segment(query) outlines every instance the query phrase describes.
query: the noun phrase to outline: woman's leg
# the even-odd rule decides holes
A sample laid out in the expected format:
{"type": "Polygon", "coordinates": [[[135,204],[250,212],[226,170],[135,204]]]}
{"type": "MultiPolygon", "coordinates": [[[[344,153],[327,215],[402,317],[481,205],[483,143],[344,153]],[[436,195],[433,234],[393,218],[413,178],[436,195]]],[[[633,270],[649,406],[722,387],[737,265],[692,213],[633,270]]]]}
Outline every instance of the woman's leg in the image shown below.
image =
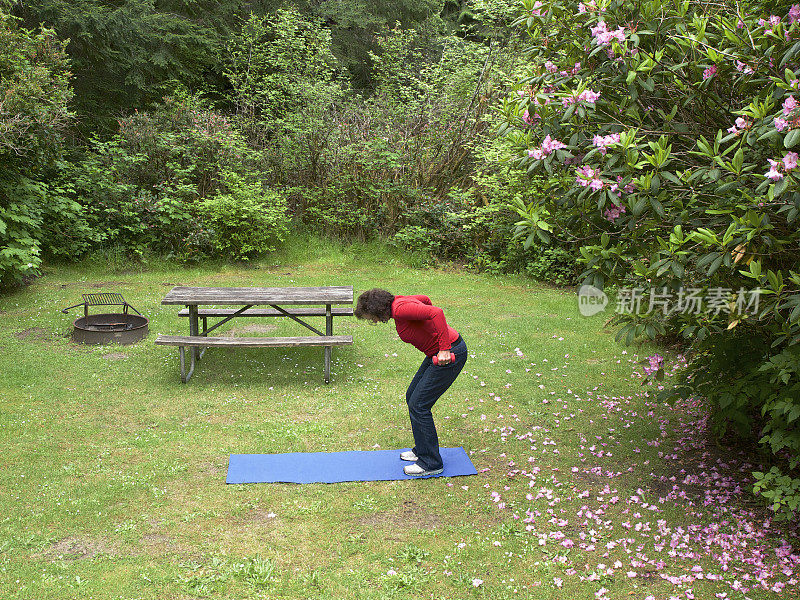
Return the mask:
{"type": "MultiPolygon", "coordinates": [[[[406,391],[406,401],[410,408],[411,399],[417,386],[423,377],[427,368],[432,366],[432,360],[430,357],[426,357],[422,362],[406,391]]],[[[413,453],[418,456],[416,446],[411,449],[413,453]]],[[[412,428],[412,434],[413,432],[413,426],[412,428]]]]}
{"type": "Polygon", "coordinates": [[[453,383],[465,364],[467,357],[466,344],[462,342],[450,350],[456,355],[456,361],[448,365],[437,366],[427,357],[408,389],[407,400],[415,446],[414,451],[418,458],[417,463],[426,470],[434,470],[442,468],[442,460],[439,451],[438,437],[431,410],[436,401],[453,383]]]}

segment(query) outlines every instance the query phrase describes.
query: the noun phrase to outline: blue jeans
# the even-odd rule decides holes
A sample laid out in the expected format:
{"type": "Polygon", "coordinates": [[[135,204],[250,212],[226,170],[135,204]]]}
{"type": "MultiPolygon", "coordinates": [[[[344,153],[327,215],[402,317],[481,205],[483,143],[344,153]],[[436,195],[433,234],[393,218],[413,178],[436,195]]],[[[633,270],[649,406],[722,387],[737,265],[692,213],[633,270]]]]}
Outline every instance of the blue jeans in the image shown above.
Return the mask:
{"type": "Polygon", "coordinates": [[[455,361],[447,365],[435,366],[430,356],[425,358],[411,382],[406,393],[406,397],[415,445],[413,450],[418,458],[417,464],[426,470],[435,470],[443,467],[443,463],[439,450],[438,438],[431,410],[434,404],[454,382],[467,360],[467,346],[461,336],[451,348],[451,352],[455,355],[455,361]]]}

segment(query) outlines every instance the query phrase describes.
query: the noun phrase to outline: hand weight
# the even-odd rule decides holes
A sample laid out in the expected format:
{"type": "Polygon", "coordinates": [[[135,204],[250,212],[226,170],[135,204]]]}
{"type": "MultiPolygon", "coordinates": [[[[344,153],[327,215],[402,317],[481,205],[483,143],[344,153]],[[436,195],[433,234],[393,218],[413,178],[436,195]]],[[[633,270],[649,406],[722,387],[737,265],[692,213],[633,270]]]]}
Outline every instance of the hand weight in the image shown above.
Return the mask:
{"type": "MultiPolygon", "coordinates": [[[[432,358],[432,361],[434,365],[438,366],[439,362],[438,359],[438,355],[434,355],[432,358]]],[[[454,360],[456,355],[452,353],[450,353],[450,355],[451,363],[456,361],[454,360]]]]}

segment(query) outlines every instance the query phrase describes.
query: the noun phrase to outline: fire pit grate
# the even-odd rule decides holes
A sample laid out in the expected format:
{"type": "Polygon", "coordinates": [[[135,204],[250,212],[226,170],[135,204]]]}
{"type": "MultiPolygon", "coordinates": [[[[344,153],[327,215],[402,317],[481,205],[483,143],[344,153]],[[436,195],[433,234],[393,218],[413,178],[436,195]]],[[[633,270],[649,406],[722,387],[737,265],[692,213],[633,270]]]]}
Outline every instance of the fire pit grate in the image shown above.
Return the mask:
{"type": "Polygon", "coordinates": [[[66,314],[69,310],[80,306],[84,306],[84,316],[75,320],[72,336],[73,341],[84,344],[105,344],[111,342],[122,344],[132,344],[144,338],[148,332],[148,319],[126,301],[120,293],[93,293],[82,295],[84,302],[69,307],[61,310],[66,314]],[[122,313],[89,314],[89,306],[122,306],[122,313]],[[129,308],[137,315],[127,313],[129,308]]]}

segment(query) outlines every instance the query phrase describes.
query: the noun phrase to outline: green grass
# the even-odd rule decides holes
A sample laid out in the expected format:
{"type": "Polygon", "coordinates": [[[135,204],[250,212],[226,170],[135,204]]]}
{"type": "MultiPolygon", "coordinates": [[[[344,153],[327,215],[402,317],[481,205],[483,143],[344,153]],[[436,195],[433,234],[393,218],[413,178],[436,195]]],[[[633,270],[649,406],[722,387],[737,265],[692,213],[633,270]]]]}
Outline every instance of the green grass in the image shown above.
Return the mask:
{"type": "MultiPolygon", "coordinates": [[[[601,317],[581,318],[573,291],[547,288],[523,278],[486,276],[457,270],[417,270],[389,250],[372,244],[343,248],[312,240],[268,261],[239,268],[222,265],[188,268],[158,264],[126,271],[124,261],[53,268],[27,288],[0,297],[0,435],[5,458],[0,477],[0,598],[47,598],[550,598],[560,594],[592,600],[603,587],[611,598],[685,597],[688,588],[698,597],[778,598],[778,592],[757,588],[743,595],[731,583],[753,572],[748,548],[763,547],[772,566],[778,539],[789,533],[765,521],[746,490],[731,501],[730,513],[694,500],[698,485],[682,482],[688,472],[705,481],[724,457],[684,441],[693,429],[692,407],[658,407],[638,384],[634,354],[647,355],[653,349],[619,347],[601,317]],[[225,485],[228,454],[406,448],[412,443],[403,393],[420,360],[419,352],[399,341],[391,323],[381,326],[341,318],[334,333],[354,335],[354,346],[333,350],[332,384],[323,385],[321,349],[209,350],[188,385],[180,384],[177,350],[153,345],[156,333],[182,333],[189,325],[159,300],[177,284],[228,286],[353,285],[357,293],[378,285],[399,293],[427,293],[469,343],[470,357],[463,373],[434,409],[442,445],[469,449],[478,477],[327,485],[225,485]],[[82,292],[117,291],[150,319],[150,337],[134,346],[83,347],[69,342],[72,320],[58,309],[79,302],[82,292]],[[681,537],[692,524],[719,524],[719,534],[733,536],[748,518],[766,537],[742,535],[752,542],[722,571],[720,545],[681,537]],[[674,584],[658,575],[684,576],[695,566],[721,577],[674,584]],[[676,483],[690,495],[660,502],[676,483]],[[673,447],[688,453],[673,459],[673,447]]],[[[248,327],[275,326],[274,334],[297,332],[295,323],[253,320],[234,324],[245,335],[248,327]]],[[[791,577],[775,570],[768,584],[784,582],[783,597],[797,588],[791,577]]]]}

